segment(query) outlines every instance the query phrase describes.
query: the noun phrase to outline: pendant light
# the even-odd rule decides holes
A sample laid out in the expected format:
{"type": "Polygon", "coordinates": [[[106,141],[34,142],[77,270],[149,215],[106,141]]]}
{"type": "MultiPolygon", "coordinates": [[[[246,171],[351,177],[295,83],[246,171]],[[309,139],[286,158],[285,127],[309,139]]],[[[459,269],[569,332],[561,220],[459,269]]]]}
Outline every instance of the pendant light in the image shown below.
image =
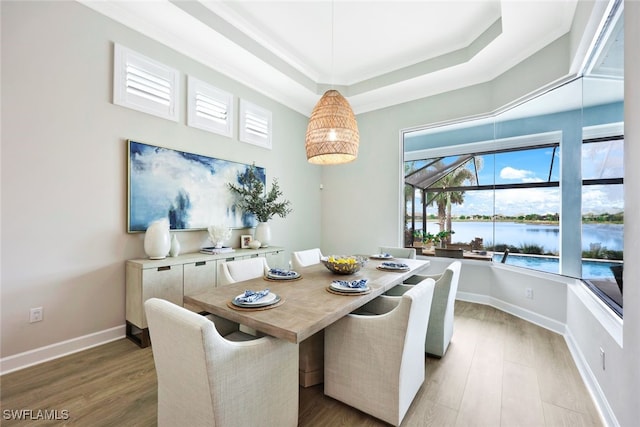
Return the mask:
{"type": "MultiPolygon", "coordinates": [[[[314,108],[311,114],[306,134],[305,143],[307,158],[310,163],[324,165],[348,163],[356,159],[359,145],[359,133],[355,116],[348,101],[336,90],[331,89],[325,92],[314,108]]],[[[333,28],[334,14],[332,1],[331,55],[331,70],[333,75],[333,28]]]]}

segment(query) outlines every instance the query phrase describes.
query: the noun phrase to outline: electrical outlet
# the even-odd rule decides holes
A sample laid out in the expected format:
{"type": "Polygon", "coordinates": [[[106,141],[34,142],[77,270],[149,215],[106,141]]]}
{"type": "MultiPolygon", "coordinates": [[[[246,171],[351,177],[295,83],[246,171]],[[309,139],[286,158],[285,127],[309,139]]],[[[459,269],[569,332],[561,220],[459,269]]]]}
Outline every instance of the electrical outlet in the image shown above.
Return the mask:
{"type": "Polygon", "coordinates": [[[41,307],[37,307],[35,308],[31,308],[30,311],[30,323],[38,322],[43,320],[43,308],[41,307]]]}
{"type": "Polygon", "coordinates": [[[600,348],[600,354],[602,370],[605,370],[605,352],[603,348],[600,348]]]}
{"type": "Polygon", "coordinates": [[[526,288],[525,291],[525,297],[529,299],[533,299],[533,289],[531,288],[526,288]]]}

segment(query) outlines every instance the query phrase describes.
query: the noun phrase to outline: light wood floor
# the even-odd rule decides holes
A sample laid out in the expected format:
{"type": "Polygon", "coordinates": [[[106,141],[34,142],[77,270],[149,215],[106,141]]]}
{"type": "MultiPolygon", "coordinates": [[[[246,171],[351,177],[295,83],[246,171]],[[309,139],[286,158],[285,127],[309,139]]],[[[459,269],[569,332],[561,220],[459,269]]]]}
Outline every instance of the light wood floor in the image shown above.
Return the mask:
{"type": "MultiPolygon", "coordinates": [[[[589,394],[580,377],[563,338],[558,335],[490,307],[457,301],[454,337],[446,355],[443,359],[426,358],[427,378],[404,419],[403,426],[595,426],[602,424],[589,394]]],[[[151,348],[141,349],[124,339],[0,377],[2,417],[0,424],[25,426],[62,425],[95,426],[152,426],[156,424],[157,387],[151,348]],[[70,420],[54,422],[5,420],[6,411],[19,409],[68,411],[70,420]]],[[[299,426],[385,426],[382,422],[323,395],[322,385],[300,389],[299,426]]]]}

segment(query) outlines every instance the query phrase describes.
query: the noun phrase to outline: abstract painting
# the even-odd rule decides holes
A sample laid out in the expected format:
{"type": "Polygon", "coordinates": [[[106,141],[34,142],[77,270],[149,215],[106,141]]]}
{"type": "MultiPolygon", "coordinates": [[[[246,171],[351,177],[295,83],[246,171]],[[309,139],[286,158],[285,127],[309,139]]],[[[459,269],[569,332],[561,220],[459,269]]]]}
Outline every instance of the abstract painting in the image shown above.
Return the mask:
{"type": "MultiPolygon", "coordinates": [[[[150,223],[157,219],[168,218],[172,230],[196,230],[205,229],[210,225],[225,225],[231,228],[245,228],[255,226],[256,222],[254,215],[242,212],[236,208],[234,194],[229,190],[228,183],[238,183],[238,175],[244,173],[250,165],[165,148],[128,140],[128,232],[145,231],[150,223]]],[[[266,183],[265,168],[256,167],[256,173],[266,183]]]]}

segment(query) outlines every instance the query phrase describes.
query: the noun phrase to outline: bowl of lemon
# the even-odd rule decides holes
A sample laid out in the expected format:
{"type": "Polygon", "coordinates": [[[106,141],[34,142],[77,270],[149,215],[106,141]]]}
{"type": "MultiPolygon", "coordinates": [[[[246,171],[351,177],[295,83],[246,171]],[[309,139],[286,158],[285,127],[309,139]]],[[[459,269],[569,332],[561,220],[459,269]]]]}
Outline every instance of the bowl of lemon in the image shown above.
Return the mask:
{"type": "Polygon", "coordinates": [[[368,258],[360,256],[345,256],[331,255],[333,256],[323,257],[321,260],[325,267],[334,273],[347,275],[357,273],[365,264],[368,258]]]}

